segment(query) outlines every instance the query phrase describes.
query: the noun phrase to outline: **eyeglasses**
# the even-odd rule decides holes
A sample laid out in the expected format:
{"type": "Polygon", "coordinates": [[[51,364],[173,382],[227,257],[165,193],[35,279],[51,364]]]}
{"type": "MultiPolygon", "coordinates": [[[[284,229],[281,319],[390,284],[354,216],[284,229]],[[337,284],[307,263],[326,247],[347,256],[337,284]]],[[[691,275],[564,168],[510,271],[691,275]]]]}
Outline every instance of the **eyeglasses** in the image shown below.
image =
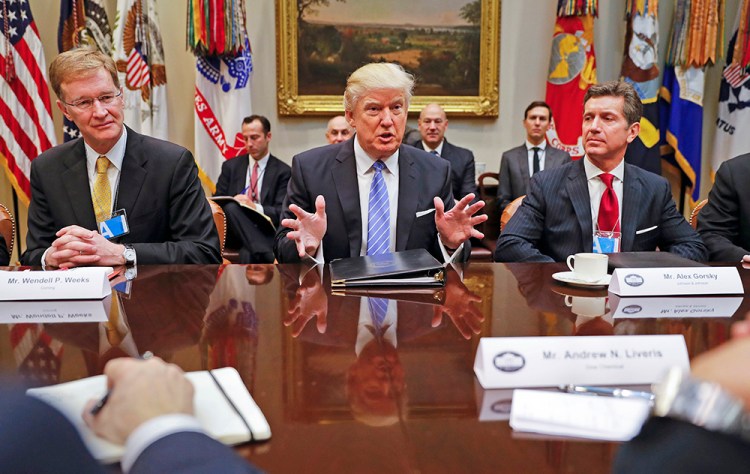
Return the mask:
{"type": "Polygon", "coordinates": [[[69,106],[74,107],[80,110],[87,110],[91,109],[94,105],[95,101],[97,101],[104,105],[110,105],[114,100],[122,95],[122,89],[116,93],[111,93],[102,95],[96,98],[91,98],[81,99],[72,103],[64,102],[66,101],[61,100],[62,103],[69,106]]]}

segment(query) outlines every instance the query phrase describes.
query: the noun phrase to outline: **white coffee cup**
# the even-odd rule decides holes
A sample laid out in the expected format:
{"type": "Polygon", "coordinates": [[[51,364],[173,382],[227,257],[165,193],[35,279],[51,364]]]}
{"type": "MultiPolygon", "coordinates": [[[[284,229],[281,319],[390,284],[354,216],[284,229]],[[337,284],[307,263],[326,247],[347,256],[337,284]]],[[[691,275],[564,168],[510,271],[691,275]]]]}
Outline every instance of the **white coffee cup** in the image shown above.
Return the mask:
{"type": "Polygon", "coordinates": [[[572,312],[580,316],[595,317],[604,315],[607,311],[606,306],[607,297],[580,297],[568,295],[565,298],[565,305],[571,308],[572,312]]]}
{"type": "Polygon", "coordinates": [[[608,258],[607,254],[589,253],[578,253],[567,257],[567,264],[576,279],[588,282],[596,282],[604,278],[607,274],[608,258]]]}

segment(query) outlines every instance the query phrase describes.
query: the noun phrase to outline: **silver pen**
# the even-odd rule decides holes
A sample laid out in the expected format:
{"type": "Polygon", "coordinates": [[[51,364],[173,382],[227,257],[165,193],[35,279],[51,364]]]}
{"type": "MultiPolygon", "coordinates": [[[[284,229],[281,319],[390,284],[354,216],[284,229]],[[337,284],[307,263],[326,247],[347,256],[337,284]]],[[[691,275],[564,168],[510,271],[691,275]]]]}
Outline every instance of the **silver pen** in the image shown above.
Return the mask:
{"type": "Polygon", "coordinates": [[[651,402],[654,400],[654,394],[650,392],[632,390],[623,388],[602,387],[569,384],[565,385],[559,385],[559,390],[569,393],[586,394],[608,396],[620,398],[638,398],[645,399],[651,402]]]}

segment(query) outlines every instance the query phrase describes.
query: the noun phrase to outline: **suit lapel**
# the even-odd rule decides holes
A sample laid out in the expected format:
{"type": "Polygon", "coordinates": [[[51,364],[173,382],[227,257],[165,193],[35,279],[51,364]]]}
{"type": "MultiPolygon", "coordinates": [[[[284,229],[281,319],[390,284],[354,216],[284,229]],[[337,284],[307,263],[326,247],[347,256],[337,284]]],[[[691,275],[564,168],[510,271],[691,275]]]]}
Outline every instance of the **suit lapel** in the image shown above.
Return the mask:
{"type": "Polygon", "coordinates": [[[135,207],[135,204],[146,179],[147,173],[145,166],[148,160],[148,153],[142,153],[140,148],[141,136],[128,128],[128,134],[125,153],[122,167],[114,210],[124,209],[130,214],[135,207]]]}
{"type": "Polygon", "coordinates": [[[524,182],[525,189],[528,190],[529,188],[530,176],[530,172],[528,164],[528,151],[525,145],[522,145],[519,150],[519,155],[521,155],[521,159],[519,160],[521,175],[524,182]]]}
{"type": "Polygon", "coordinates": [[[633,245],[638,218],[637,219],[640,206],[642,191],[642,183],[634,174],[629,172],[627,163],[625,166],[623,187],[621,227],[621,251],[632,251],[633,245]]]}
{"type": "Polygon", "coordinates": [[[92,230],[97,229],[96,218],[94,213],[90,187],[86,163],[86,154],[83,139],[80,139],[73,153],[66,155],[63,159],[67,168],[61,177],[64,186],[69,198],[76,221],[82,224],[81,226],[92,230]]]}
{"type": "Polygon", "coordinates": [[[261,197],[260,202],[262,204],[268,201],[268,197],[269,191],[273,186],[276,180],[276,174],[277,172],[276,163],[274,162],[275,158],[271,155],[266,166],[261,182],[261,197]]]}
{"type": "Polygon", "coordinates": [[[359,197],[358,179],[356,173],[356,165],[353,148],[353,139],[350,143],[343,147],[337,156],[331,171],[334,183],[341,207],[348,237],[350,244],[350,257],[359,256],[362,243],[362,232],[361,211],[359,197]]]}
{"type": "Polygon", "coordinates": [[[418,200],[418,174],[414,165],[414,159],[402,144],[399,154],[399,186],[396,237],[396,251],[401,251],[406,249],[409,237],[416,215],[418,200]]]}
{"type": "Polygon", "coordinates": [[[237,167],[237,172],[233,174],[232,180],[232,184],[231,182],[229,190],[235,190],[234,194],[241,194],[244,190],[246,181],[249,164],[249,156],[250,155],[246,154],[233,159],[240,160],[237,167]]]}
{"type": "Polygon", "coordinates": [[[578,164],[568,176],[568,180],[566,187],[577,218],[576,220],[580,227],[582,238],[582,248],[586,251],[590,252],[593,248],[591,205],[588,190],[588,185],[582,159],[578,163],[578,164]]]}

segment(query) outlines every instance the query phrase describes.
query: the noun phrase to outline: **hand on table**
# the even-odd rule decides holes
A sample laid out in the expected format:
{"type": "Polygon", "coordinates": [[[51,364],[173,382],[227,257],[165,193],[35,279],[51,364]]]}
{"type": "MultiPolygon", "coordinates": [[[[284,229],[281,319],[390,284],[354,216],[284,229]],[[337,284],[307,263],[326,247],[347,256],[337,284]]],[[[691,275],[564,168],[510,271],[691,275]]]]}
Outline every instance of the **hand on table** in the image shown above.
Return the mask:
{"type": "Polygon", "coordinates": [[[124,246],[110,242],[97,232],[75,225],[71,225],[60,230],[56,233],[57,239],[52,244],[45,258],[45,266],[49,268],[71,268],[81,266],[116,266],[126,263],[123,256],[124,246]]]}

